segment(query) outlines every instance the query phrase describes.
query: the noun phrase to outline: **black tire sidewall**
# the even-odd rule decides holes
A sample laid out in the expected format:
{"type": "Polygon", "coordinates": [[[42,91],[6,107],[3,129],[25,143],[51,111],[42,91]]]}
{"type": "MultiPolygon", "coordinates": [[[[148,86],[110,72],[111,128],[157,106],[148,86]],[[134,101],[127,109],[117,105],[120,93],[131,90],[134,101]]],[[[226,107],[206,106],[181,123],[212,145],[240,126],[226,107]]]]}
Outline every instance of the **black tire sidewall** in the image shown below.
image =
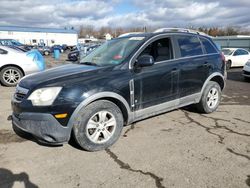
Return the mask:
{"type": "Polygon", "coordinates": [[[220,86],[217,82],[211,81],[209,81],[203,92],[201,100],[201,104],[200,104],[202,108],[202,111],[206,113],[211,113],[215,111],[218,107],[220,103],[221,99],[221,90],[220,86]],[[215,107],[213,108],[208,107],[207,100],[207,96],[209,92],[212,88],[216,88],[218,92],[218,96],[219,98],[217,103],[215,107]]]}
{"type": "Polygon", "coordinates": [[[226,65],[226,69],[229,70],[230,69],[232,65],[232,61],[230,60],[229,59],[226,65]]]}
{"type": "Polygon", "coordinates": [[[75,137],[77,143],[84,149],[88,151],[96,151],[105,149],[112,145],[117,141],[120,136],[123,126],[124,123],[122,113],[118,106],[117,106],[113,103],[109,101],[104,100],[100,100],[92,103],[82,109],[78,114],[77,121],[73,128],[74,137],[75,137]],[[89,120],[93,115],[102,110],[105,110],[113,114],[116,120],[116,128],[114,133],[111,138],[107,141],[103,143],[98,144],[93,142],[87,137],[86,132],[86,126],[89,120]]]}
{"type": "Polygon", "coordinates": [[[249,82],[250,81],[250,77],[248,77],[244,76],[244,80],[247,82],[249,82]]]}
{"type": "Polygon", "coordinates": [[[9,69],[13,69],[19,72],[20,76],[21,76],[20,79],[23,77],[23,73],[22,72],[19,68],[12,66],[8,66],[4,68],[0,71],[0,80],[3,85],[8,87],[12,87],[17,85],[17,83],[15,84],[10,84],[6,82],[5,81],[3,78],[3,74],[5,71],[5,70],[9,69]]]}

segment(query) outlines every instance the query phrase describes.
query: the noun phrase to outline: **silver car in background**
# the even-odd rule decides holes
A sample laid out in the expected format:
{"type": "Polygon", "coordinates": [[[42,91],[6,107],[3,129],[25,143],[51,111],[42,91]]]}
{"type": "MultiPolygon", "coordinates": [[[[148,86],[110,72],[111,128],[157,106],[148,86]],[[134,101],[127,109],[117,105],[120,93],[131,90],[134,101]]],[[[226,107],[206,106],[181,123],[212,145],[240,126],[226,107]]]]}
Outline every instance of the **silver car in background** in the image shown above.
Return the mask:
{"type": "Polygon", "coordinates": [[[9,86],[9,87],[17,85],[21,78],[26,75],[37,72],[43,71],[45,68],[45,62],[43,57],[37,50],[33,50],[26,52],[13,48],[5,46],[0,46],[0,81],[2,85],[9,86]]]}

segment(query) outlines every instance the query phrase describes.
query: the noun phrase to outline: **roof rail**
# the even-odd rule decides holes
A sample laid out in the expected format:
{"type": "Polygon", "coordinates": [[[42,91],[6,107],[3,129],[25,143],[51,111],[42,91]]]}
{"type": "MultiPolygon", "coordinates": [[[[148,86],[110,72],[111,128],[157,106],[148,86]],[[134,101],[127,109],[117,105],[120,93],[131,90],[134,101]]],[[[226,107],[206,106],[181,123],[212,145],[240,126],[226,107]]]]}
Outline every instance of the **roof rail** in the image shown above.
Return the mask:
{"type": "Polygon", "coordinates": [[[192,29],[182,28],[162,28],[155,30],[154,33],[165,32],[181,32],[194,33],[196,34],[208,36],[206,33],[198,31],[192,29]]]}
{"type": "Polygon", "coordinates": [[[119,39],[119,37],[123,37],[133,34],[142,34],[144,32],[127,32],[129,33],[125,33],[118,36],[119,39]]]}

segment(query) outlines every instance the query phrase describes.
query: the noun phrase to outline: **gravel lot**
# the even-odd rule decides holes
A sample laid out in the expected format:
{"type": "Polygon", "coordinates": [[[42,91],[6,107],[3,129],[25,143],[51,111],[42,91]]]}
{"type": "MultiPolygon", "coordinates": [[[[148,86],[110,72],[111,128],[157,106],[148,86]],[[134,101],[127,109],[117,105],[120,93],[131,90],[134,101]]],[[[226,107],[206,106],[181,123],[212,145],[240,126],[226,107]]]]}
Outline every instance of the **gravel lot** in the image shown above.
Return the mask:
{"type": "Polygon", "coordinates": [[[15,88],[0,87],[0,187],[89,187],[160,187],[190,187],[205,188],[226,187],[239,188],[250,187],[250,83],[243,81],[241,74],[241,69],[233,69],[229,71],[227,85],[223,95],[223,100],[217,112],[207,115],[199,114],[185,108],[173,111],[139,122],[130,126],[125,127],[121,137],[115,145],[105,151],[95,152],[88,152],[80,150],[73,141],[60,147],[52,147],[40,145],[30,138],[29,140],[18,137],[12,130],[10,121],[6,118],[11,114],[10,99],[15,88]]]}

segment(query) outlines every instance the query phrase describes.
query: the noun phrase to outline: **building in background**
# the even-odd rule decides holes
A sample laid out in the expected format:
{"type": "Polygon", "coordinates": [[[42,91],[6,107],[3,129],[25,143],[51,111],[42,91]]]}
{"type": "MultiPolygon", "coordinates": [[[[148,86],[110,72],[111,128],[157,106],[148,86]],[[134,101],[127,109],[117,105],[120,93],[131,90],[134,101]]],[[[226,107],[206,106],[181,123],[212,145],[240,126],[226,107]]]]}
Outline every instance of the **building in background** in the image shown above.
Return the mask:
{"type": "Polygon", "coordinates": [[[99,40],[93,36],[87,36],[84,38],[80,38],[78,39],[78,43],[82,44],[89,43],[97,43],[99,40]]]}
{"type": "Polygon", "coordinates": [[[213,41],[221,46],[221,48],[242,48],[248,50],[250,50],[250,36],[237,35],[235,36],[225,36],[215,37],[214,36],[213,41]]]}
{"type": "Polygon", "coordinates": [[[110,40],[114,37],[109,33],[106,33],[104,36],[105,40],[110,40]]]}
{"type": "Polygon", "coordinates": [[[24,44],[31,45],[47,45],[45,46],[60,45],[65,44],[69,46],[72,46],[77,45],[78,35],[76,31],[71,29],[64,29],[44,28],[26,27],[12,26],[0,26],[0,39],[14,39],[24,44]]]}

